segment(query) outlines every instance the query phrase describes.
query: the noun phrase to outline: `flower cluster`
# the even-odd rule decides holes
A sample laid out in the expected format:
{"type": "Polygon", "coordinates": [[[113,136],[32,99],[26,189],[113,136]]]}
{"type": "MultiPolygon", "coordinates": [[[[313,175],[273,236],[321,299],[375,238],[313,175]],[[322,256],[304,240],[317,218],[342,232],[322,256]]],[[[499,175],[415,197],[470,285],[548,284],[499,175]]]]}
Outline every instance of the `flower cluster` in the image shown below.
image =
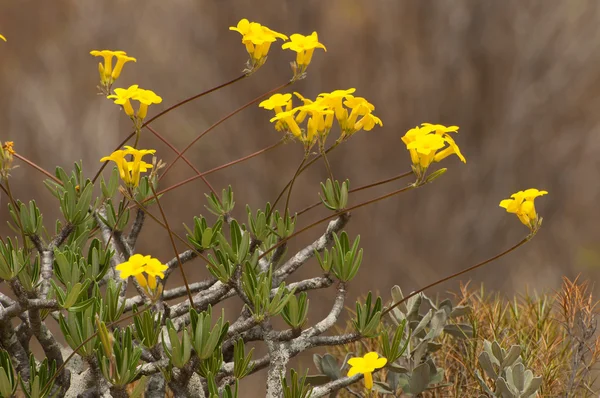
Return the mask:
{"type": "Polygon", "coordinates": [[[462,154],[458,146],[453,139],[448,133],[458,133],[459,126],[451,126],[447,127],[439,124],[422,123],[421,127],[416,127],[408,131],[402,138],[410,154],[413,165],[413,170],[419,180],[422,180],[428,167],[434,162],[438,162],[455,153],[464,164],[466,160],[462,154]]]}
{"type": "Polygon", "coordinates": [[[118,150],[112,153],[110,156],[104,157],[100,160],[102,162],[111,161],[115,162],[120,173],[120,177],[128,188],[132,189],[139,185],[140,175],[142,172],[146,172],[154,166],[142,160],[145,155],[153,154],[157,151],[153,150],[139,150],[129,146],[125,146],[123,150],[118,150]],[[131,156],[132,160],[127,160],[127,156],[131,156]]]}
{"type": "Polygon", "coordinates": [[[292,94],[275,94],[258,105],[262,108],[275,111],[275,115],[271,120],[275,125],[276,130],[289,132],[303,143],[307,153],[317,141],[322,148],[333,125],[334,119],[338,121],[341,133],[338,141],[340,142],[361,130],[370,131],[376,125],[382,126],[381,120],[372,113],[376,107],[364,98],[352,96],[356,89],[352,88],[347,90],[336,90],[330,93],[322,93],[314,100],[307,99],[298,93],[293,94],[303,102],[302,106],[292,107],[292,94]],[[304,120],[308,120],[305,128],[299,127],[304,120]]]}
{"type": "Polygon", "coordinates": [[[148,106],[152,104],[158,104],[162,102],[162,98],[154,93],[153,91],[140,88],[138,85],[133,85],[126,89],[122,88],[117,88],[114,90],[115,94],[108,95],[107,98],[114,99],[114,103],[122,106],[124,111],[134,122],[136,129],[140,128],[145,117],[147,116],[148,106]],[[135,100],[139,102],[139,107],[137,113],[134,110],[131,103],[131,100],[135,100]]]}
{"type": "Polygon", "coordinates": [[[364,375],[365,382],[365,386],[368,390],[373,388],[373,382],[372,373],[377,369],[383,368],[387,363],[387,359],[383,357],[379,357],[378,353],[374,352],[369,352],[363,357],[357,357],[349,359],[348,363],[351,367],[348,372],[347,376],[351,377],[359,373],[364,375]]]}
{"type": "Polygon", "coordinates": [[[149,296],[151,298],[157,298],[162,292],[162,287],[157,284],[156,276],[163,280],[164,274],[168,267],[160,262],[159,260],[148,255],[144,256],[140,254],[134,254],[129,259],[129,260],[116,266],[115,269],[120,272],[120,279],[126,279],[133,275],[139,284],[149,296]]]}
{"type": "Polygon", "coordinates": [[[499,206],[506,209],[507,212],[516,214],[521,222],[525,225],[528,226],[533,233],[537,231],[541,225],[542,219],[538,217],[538,215],[535,209],[534,202],[535,198],[545,195],[549,192],[531,188],[524,191],[520,191],[512,195],[511,194],[511,199],[505,199],[500,202],[499,206]]]}
{"type": "MultiPolygon", "coordinates": [[[[239,32],[242,36],[242,42],[245,46],[250,58],[246,72],[248,74],[252,73],[265,63],[267,58],[268,52],[272,43],[279,39],[287,41],[288,37],[281,33],[272,30],[256,22],[251,22],[246,19],[241,19],[236,26],[228,29],[239,32]]],[[[290,41],[282,45],[282,49],[289,49],[297,53],[296,61],[292,65],[294,73],[293,81],[303,77],[309,64],[310,64],[314,50],[318,48],[326,50],[325,46],[319,42],[317,33],[314,32],[310,35],[306,36],[295,33],[290,36],[290,41]]]]}
{"type": "Polygon", "coordinates": [[[121,74],[124,64],[131,61],[136,62],[136,59],[127,55],[125,51],[99,50],[94,50],[90,52],[90,54],[97,57],[99,56],[104,58],[104,63],[99,63],[100,86],[104,93],[110,93],[111,86],[121,74]],[[113,59],[114,57],[118,58],[116,64],[113,69],[113,59]]]}

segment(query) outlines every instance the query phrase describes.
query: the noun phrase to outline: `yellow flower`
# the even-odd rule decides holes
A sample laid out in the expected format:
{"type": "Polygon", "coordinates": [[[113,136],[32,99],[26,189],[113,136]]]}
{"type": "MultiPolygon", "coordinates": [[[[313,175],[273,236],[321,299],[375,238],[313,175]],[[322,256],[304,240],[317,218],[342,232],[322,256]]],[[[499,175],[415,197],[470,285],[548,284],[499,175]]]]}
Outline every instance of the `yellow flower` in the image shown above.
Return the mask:
{"type": "Polygon", "coordinates": [[[258,106],[268,110],[275,110],[276,114],[283,112],[283,107],[290,108],[285,110],[291,110],[291,106],[292,102],[291,98],[291,94],[288,93],[284,94],[280,94],[279,93],[272,95],[269,99],[262,101],[258,106]]]}
{"type": "Polygon", "coordinates": [[[357,357],[349,359],[348,363],[351,367],[347,375],[349,378],[359,373],[364,375],[365,383],[365,387],[368,389],[372,389],[373,383],[372,373],[377,369],[383,368],[387,363],[387,359],[383,357],[379,357],[378,353],[374,352],[369,352],[363,357],[357,357]]]}
{"type": "Polygon", "coordinates": [[[255,71],[258,67],[262,66],[266,60],[270,45],[278,39],[287,40],[288,36],[272,30],[256,22],[250,22],[246,19],[242,19],[238,23],[236,27],[229,27],[230,30],[239,32],[242,36],[242,42],[246,47],[246,49],[251,58],[247,72],[248,73],[255,71]]]}
{"type": "Polygon", "coordinates": [[[128,89],[120,88],[115,88],[115,93],[107,96],[108,99],[115,99],[114,102],[116,104],[122,105],[123,109],[126,114],[132,118],[134,117],[134,111],[130,101],[136,94],[138,90],[138,85],[131,85],[128,89]]]}
{"type": "Polygon", "coordinates": [[[7,41],[5,37],[6,36],[4,36],[0,34],[0,39],[6,42],[7,41]]]}
{"type": "Polygon", "coordinates": [[[461,152],[459,147],[448,133],[452,132],[457,133],[459,128],[458,126],[451,126],[447,127],[439,124],[422,123],[421,127],[418,126],[407,131],[402,139],[409,151],[413,165],[413,170],[420,181],[423,178],[428,167],[433,161],[438,162],[455,153],[464,164],[466,160],[461,152]]]}
{"type": "Polygon", "coordinates": [[[536,231],[539,228],[541,220],[538,215],[535,209],[534,202],[535,198],[545,195],[549,192],[545,191],[542,191],[535,189],[526,189],[528,190],[518,192],[512,195],[511,194],[511,199],[505,199],[500,202],[499,206],[506,209],[507,212],[516,214],[522,223],[530,228],[532,232],[536,231]]]}
{"type": "Polygon", "coordinates": [[[135,254],[129,258],[129,260],[116,266],[115,269],[120,272],[120,279],[126,279],[131,276],[135,276],[144,272],[145,263],[152,257],[148,256],[143,256],[140,254],[135,254]]]}
{"type": "Polygon", "coordinates": [[[100,56],[104,58],[104,64],[100,63],[98,68],[99,70],[101,81],[101,86],[105,89],[107,93],[110,92],[110,88],[114,82],[120,75],[124,64],[131,61],[136,62],[135,58],[127,56],[126,52],[122,51],[102,50],[94,50],[89,53],[94,56],[100,56]],[[117,57],[117,63],[113,71],[112,61],[115,56],[117,57]]]}
{"type": "Polygon", "coordinates": [[[347,114],[347,110],[343,107],[343,103],[344,99],[352,99],[353,97],[352,92],[353,94],[356,90],[355,88],[351,88],[346,90],[336,90],[330,93],[323,93],[319,94],[317,100],[326,105],[335,112],[335,115],[338,121],[343,120],[348,117],[347,114]]]}
{"type": "Polygon", "coordinates": [[[377,124],[382,125],[381,119],[373,115],[372,112],[375,108],[373,104],[369,103],[364,97],[355,97],[351,96],[342,103],[351,110],[350,115],[348,115],[348,111],[344,107],[340,118],[338,118],[342,131],[342,138],[352,135],[362,129],[369,132],[377,124]],[[358,116],[364,116],[359,120],[357,122],[358,116]]]}
{"type": "Polygon", "coordinates": [[[155,296],[157,285],[156,276],[163,280],[164,276],[164,272],[168,267],[160,262],[159,260],[148,255],[143,257],[141,254],[135,254],[128,259],[128,261],[117,265],[115,269],[120,272],[120,279],[126,279],[131,276],[135,277],[142,288],[147,289],[150,297],[155,296]]]}
{"type": "Polygon", "coordinates": [[[296,113],[297,109],[293,109],[291,110],[278,113],[276,116],[270,119],[270,122],[283,121],[285,129],[292,133],[295,137],[302,138],[302,132],[300,128],[296,122],[294,118],[294,114],[296,113]]]}
{"type": "Polygon", "coordinates": [[[127,187],[134,188],[139,185],[140,173],[144,172],[153,167],[152,164],[147,163],[142,160],[143,156],[150,154],[154,154],[156,150],[139,150],[126,145],[125,150],[117,150],[107,157],[103,157],[100,162],[111,161],[115,162],[119,171],[121,178],[127,187]],[[131,155],[134,160],[128,161],[125,157],[131,155]]]}
{"type": "Polygon", "coordinates": [[[438,162],[442,160],[448,156],[452,154],[456,154],[463,163],[466,163],[466,159],[462,154],[459,147],[455,142],[449,135],[445,135],[443,138],[444,141],[450,145],[439,152],[434,156],[434,162],[438,162]]]}
{"type": "MultiPolygon", "coordinates": [[[[305,142],[310,143],[314,142],[315,137],[320,137],[321,141],[319,141],[323,144],[332,126],[334,117],[334,111],[327,108],[328,107],[318,102],[313,102],[310,104],[295,108],[302,113],[309,114],[311,115],[307,123],[305,142]]],[[[297,116],[296,121],[299,120],[297,116]]]]}
{"type": "Polygon", "coordinates": [[[147,113],[148,106],[152,104],[158,104],[162,102],[162,98],[154,93],[153,91],[144,89],[138,89],[134,95],[133,99],[139,101],[140,103],[139,109],[136,117],[141,121],[146,117],[147,113]]]}
{"type": "MultiPolygon", "coordinates": [[[[297,123],[302,123],[305,119],[308,114],[308,112],[307,111],[302,109],[302,107],[299,107],[300,111],[299,110],[298,114],[295,119],[297,123]]],[[[304,97],[299,93],[294,91],[294,95],[303,102],[304,105],[310,105],[314,103],[320,102],[320,100],[313,101],[304,97]]]]}
{"type": "Polygon", "coordinates": [[[445,146],[445,142],[443,138],[437,135],[433,134],[429,134],[420,136],[414,141],[407,145],[407,148],[414,150],[417,154],[419,161],[420,166],[425,169],[431,164],[437,151],[445,146]]]}
{"type": "MultiPolygon", "coordinates": [[[[272,95],[269,99],[262,101],[258,106],[268,110],[274,110],[276,115],[284,111],[283,109],[285,106],[285,111],[290,111],[292,108],[292,103],[291,94],[280,94],[279,93],[272,95]]],[[[286,129],[285,123],[281,120],[276,122],[275,127],[276,131],[282,131],[286,129]]]]}
{"type": "Polygon", "coordinates": [[[115,94],[108,95],[107,98],[114,99],[114,103],[117,104],[122,105],[125,112],[131,119],[137,119],[136,127],[140,127],[143,120],[147,115],[148,106],[152,104],[157,104],[162,102],[162,98],[150,90],[141,89],[138,85],[133,85],[126,89],[120,88],[115,88],[115,94]],[[130,101],[132,99],[140,102],[138,111],[135,113],[130,101]]]}
{"type": "Polygon", "coordinates": [[[313,53],[315,49],[319,48],[327,51],[325,46],[319,42],[317,32],[313,32],[311,35],[307,36],[300,34],[292,34],[290,37],[290,42],[282,44],[282,49],[288,49],[297,52],[296,65],[299,70],[295,74],[295,78],[305,72],[312,59],[313,53]]]}

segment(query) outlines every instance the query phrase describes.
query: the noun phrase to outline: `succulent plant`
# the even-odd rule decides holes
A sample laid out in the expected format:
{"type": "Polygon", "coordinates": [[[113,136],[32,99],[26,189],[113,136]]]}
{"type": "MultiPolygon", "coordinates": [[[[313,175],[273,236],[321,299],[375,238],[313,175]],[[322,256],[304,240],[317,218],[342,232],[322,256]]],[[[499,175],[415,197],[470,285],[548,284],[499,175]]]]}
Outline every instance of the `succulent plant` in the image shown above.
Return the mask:
{"type": "Polygon", "coordinates": [[[478,356],[479,364],[489,378],[494,381],[495,389],[494,391],[487,385],[480,372],[476,370],[476,377],[481,387],[485,394],[481,397],[512,398],[527,398],[534,397],[542,382],[542,377],[534,377],[533,372],[525,367],[521,361],[521,347],[517,345],[512,345],[508,351],[504,349],[495,341],[492,343],[486,340],[484,343],[484,351],[478,356]]]}

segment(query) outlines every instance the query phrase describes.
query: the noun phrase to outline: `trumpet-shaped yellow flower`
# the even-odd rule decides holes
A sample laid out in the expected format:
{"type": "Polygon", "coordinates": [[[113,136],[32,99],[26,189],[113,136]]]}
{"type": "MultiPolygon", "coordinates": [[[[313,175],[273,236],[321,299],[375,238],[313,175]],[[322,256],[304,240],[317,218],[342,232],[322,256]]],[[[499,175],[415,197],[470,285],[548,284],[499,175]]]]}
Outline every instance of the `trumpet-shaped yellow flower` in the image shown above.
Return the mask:
{"type": "Polygon", "coordinates": [[[241,19],[235,27],[229,27],[230,30],[236,31],[242,35],[242,42],[246,47],[251,59],[247,73],[253,72],[258,68],[263,65],[266,60],[271,43],[275,42],[277,39],[288,40],[288,36],[272,30],[256,22],[251,22],[246,19],[241,19]]]}
{"type": "Polygon", "coordinates": [[[282,45],[282,49],[289,49],[297,53],[296,62],[297,70],[294,77],[296,77],[304,73],[311,61],[315,49],[319,48],[327,51],[325,46],[319,42],[317,32],[313,32],[311,35],[305,36],[301,34],[292,34],[290,37],[290,42],[285,43],[282,45]]]}
{"type": "Polygon", "coordinates": [[[418,126],[407,131],[402,139],[410,153],[411,160],[413,164],[413,170],[419,179],[423,178],[428,167],[434,161],[438,162],[455,153],[464,164],[466,160],[461,152],[459,147],[448,133],[452,132],[457,133],[459,128],[458,126],[451,126],[447,127],[439,124],[422,123],[421,127],[418,126]]]}
{"type": "Polygon", "coordinates": [[[349,378],[357,374],[364,374],[365,386],[368,390],[373,388],[373,382],[372,373],[377,369],[383,368],[387,363],[387,359],[383,357],[379,357],[379,354],[375,352],[369,352],[363,357],[349,358],[348,363],[351,367],[347,375],[349,378]]]}
{"type": "Polygon", "coordinates": [[[284,128],[290,132],[298,138],[302,138],[302,132],[295,120],[294,115],[298,109],[293,109],[291,110],[278,113],[275,117],[271,118],[270,122],[280,121],[284,123],[284,128]]]}
{"type": "Polygon", "coordinates": [[[128,89],[120,88],[115,88],[115,93],[107,96],[108,99],[114,99],[114,103],[122,106],[125,113],[132,118],[134,117],[134,110],[132,106],[130,101],[137,93],[138,89],[138,85],[131,85],[128,89]]]}
{"type": "Polygon", "coordinates": [[[311,115],[307,122],[306,137],[306,142],[310,143],[314,142],[314,138],[319,137],[321,141],[319,141],[323,144],[332,126],[334,117],[334,111],[327,108],[328,107],[318,102],[313,102],[310,104],[296,108],[301,112],[311,115]]]}
{"type": "Polygon", "coordinates": [[[342,137],[348,137],[362,129],[369,131],[377,124],[382,125],[381,119],[373,115],[372,112],[375,108],[373,104],[369,103],[364,97],[355,97],[351,96],[342,103],[351,110],[349,116],[347,109],[343,108],[340,119],[338,118],[342,131],[342,137]],[[361,120],[357,120],[359,116],[363,116],[361,120]]]}
{"type": "Polygon", "coordinates": [[[8,40],[5,38],[6,37],[0,34],[0,39],[6,42],[8,40]]]}
{"type": "MultiPolygon", "coordinates": [[[[282,94],[277,93],[273,95],[268,99],[263,101],[258,106],[268,110],[274,110],[276,115],[284,111],[284,106],[286,111],[291,111],[292,107],[292,97],[290,93],[282,94]]],[[[275,129],[278,131],[282,131],[286,129],[285,123],[280,120],[275,123],[275,129]]]]}
{"type": "Polygon", "coordinates": [[[345,99],[349,99],[353,98],[352,92],[353,94],[356,90],[355,88],[351,88],[346,90],[336,90],[330,93],[322,93],[318,95],[317,100],[327,106],[335,112],[335,115],[338,121],[347,119],[347,111],[343,106],[343,102],[345,99]]]}
{"type": "Polygon", "coordinates": [[[148,106],[152,104],[158,104],[162,102],[162,98],[154,93],[152,90],[138,89],[134,95],[133,99],[139,101],[140,105],[136,117],[141,121],[145,118],[147,114],[148,106]]]}
{"type": "Polygon", "coordinates": [[[148,255],[144,256],[140,254],[135,254],[129,258],[129,260],[116,266],[116,270],[120,272],[120,279],[126,279],[131,276],[135,277],[141,287],[148,291],[150,296],[155,296],[157,285],[156,276],[163,280],[164,276],[164,271],[166,271],[168,267],[160,262],[159,260],[148,255]]]}
{"type": "Polygon", "coordinates": [[[131,61],[136,62],[135,58],[127,56],[126,52],[122,51],[102,50],[94,50],[90,52],[90,54],[97,57],[99,56],[104,58],[104,63],[99,63],[98,67],[101,81],[101,86],[105,89],[107,93],[110,92],[110,89],[115,80],[119,77],[122,71],[124,64],[131,61]],[[117,62],[113,70],[113,65],[112,65],[114,57],[117,57],[117,62]]]}
{"type": "Polygon", "coordinates": [[[417,139],[406,146],[410,150],[414,150],[417,154],[419,161],[420,166],[425,169],[433,162],[436,152],[440,149],[444,147],[446,143],[443,138],[437,135],[433,134],[430,134],[421,136],[417,139]]]}
{"type": "Polygon", "coordinates": [[[134,188],[139,185],[140,173],[144,172],[153,167],[152,164],[146,163],[142,159],[145,155],[154,154],[156,150],[139,150],[126,145],[125,150],[118,150],[112,153],[110,156],[104,157],[100,160],[101,162],[110,161],[115,162],[119,171],[120,177],[127,187],[134,188]],[[126,156],[133,156],[131,161],[127,160],[126,156]]]}
{"type": "Polygon", "coordinates": [[[532,232],[536,231],[539,228],[541,219],[539,217],[535,209],[534,201],[537,197],[545,195],[549,192],[531,188],[524,191],[520,191],[512,195],[511,194],[511,199],[505,199],[500,202],[499,206],[506,209],[507,212],[516,214],[521,222],[525,225],[529,227],[532,232]]]}
{"type": "Polygon", "coordinates": [[[133,85],[126,89],[120,88],[115,88],[115,94],[108,95],[107,98],[114,99],[114,103],[122,106],[126,114],[135,121],[137,119],[136,127],[140,127],[144,119],[147,115],[148,106],[152,104],[158,104],[162,102],[162,98],[154,93],[153,91],[140,88],[138,85],[133,85]],[[137,113],[135,113],[130,100],[137,100],[140,104],[137,113]]]}
{"type": "Polygon", "coordinates": [[[285,110],[291,110],[292,100],[292,95],[288,93],[284,94],[277,93],[273,95],[268,99],[263,101],[258,106],[268,110],[274,110],[276,114],[283,112],[283,107],[290,108],[285,110]]]}

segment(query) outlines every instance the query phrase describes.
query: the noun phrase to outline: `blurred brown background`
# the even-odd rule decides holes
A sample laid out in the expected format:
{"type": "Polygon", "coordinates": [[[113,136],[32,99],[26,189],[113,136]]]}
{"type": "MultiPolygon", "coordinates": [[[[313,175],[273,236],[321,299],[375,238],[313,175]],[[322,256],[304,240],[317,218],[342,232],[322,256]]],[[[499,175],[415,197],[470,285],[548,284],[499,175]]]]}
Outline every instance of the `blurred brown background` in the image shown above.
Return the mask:
{"type": "MultiPolygon", "coordinates": [[[[247,57],[238,34],[227,29],[244,16],[287,34],[317,32],[329,51],[315,53],[307,78],[292,87],[309,98],[325,91],[354,87],[375,105],[385,127],[359,133],[330,157],[337,179],[349,178],[355,187],[410,170],[409,157],[400,139],[406,130],[422,122],[460,125],[457,141],[469,161],[465,166],[453,157],[443,163],[450,171],[436,183],[356,211],[347,229],[352,236],[360,232],[366,253],[359,278],[350,287],[354,295],[377,289],[386,295],[394,283],[409,291],[500,252],[528,234],[517,218],[498,207],[498,202],[518,190],[534,187],[550,191],[536,203],[545,224],[536,238],[518,251],[467,277],[508,295],[528,288],[549,291],[559,286],[561,276],[581,274],[594,281],[598,275],[600,234],[598,197],[600,77],[600,3],[594,0],[494,1],[364,1],[340,0],[318,1],[0,1],[0,31],[9,41],[0,45],[0,140],[14,140],[17,151],[51,171],[57,164],[67,168],[82,158],[85,174],[92,176],[100,164],[98,159],[110,153],[130,130],[130,120],[111,102],[97,95],[97,59],[88,54],[91,49],[121,49],[138,58],[137,64],[127,64],[116,87],[137,83],[158,93],[165,101],[149,110],[151,115],[183,99],[238,76],[247,57]]],[[[265,66],[249,79],[187,105],[152,124],[179,149],[222,116],[290,78],[288,63],[294,56],[275,45],[265,66]]],[[[218,190],[232,183],[238,204],[235,215],[245,220],[244,204],[259,207],[272,200],[291,177],[302,155],[301,145],[289,144],[208,178],[218,190]]],[[[201,171],[262,149],[280,138],[268,121],[270,114],[254,105],[206,136],[187,153],[201,171]]],[[[193,216],[205,212],[204,187],[199,180],[163,197],[171,223],[181,235],[193,216]]],[[[37,199],[43,209],[47,228],[51,228],[58,212],[38,173],[22,164],[13,174],[14,191],[21,200],[37,199]]],[[[293,211],[317,201],[318,183],[327,177],[321,162],[300,177],[294,191],[293,211]]],[[[168,261],[173,255],[166,233],[149,221],[137,249],[168,261]]],[[[319,292],[312,297],[313,320],[329,310],[329,294],[319,292]]],[[[175,156],[145,130],[142,147],[155,148],[167,163],[175,156]]],[[[182,161],[164,181],[164,188],[194,174],[182,161]]],[[[353,198],[356,202],[396,189],[407,181],[400,181],[353,198]]],[[[208,274],[200,261],[186,265],[194,280],[208,274]]],[[[300,237],[292,246],[298,248],[322,233],[324,226],[300,237]]],[[[0,212],[1,235],[9,235],[5,197],[0,212]]],[[[305,225],[328,213],[316,209],[299,223],[305,225]]],[[[312,261],[302,275],[315,275],[319,266],[312,261]]],[[[441,285],[439,292],[458,288],[458,280],[441,285]]]]}

